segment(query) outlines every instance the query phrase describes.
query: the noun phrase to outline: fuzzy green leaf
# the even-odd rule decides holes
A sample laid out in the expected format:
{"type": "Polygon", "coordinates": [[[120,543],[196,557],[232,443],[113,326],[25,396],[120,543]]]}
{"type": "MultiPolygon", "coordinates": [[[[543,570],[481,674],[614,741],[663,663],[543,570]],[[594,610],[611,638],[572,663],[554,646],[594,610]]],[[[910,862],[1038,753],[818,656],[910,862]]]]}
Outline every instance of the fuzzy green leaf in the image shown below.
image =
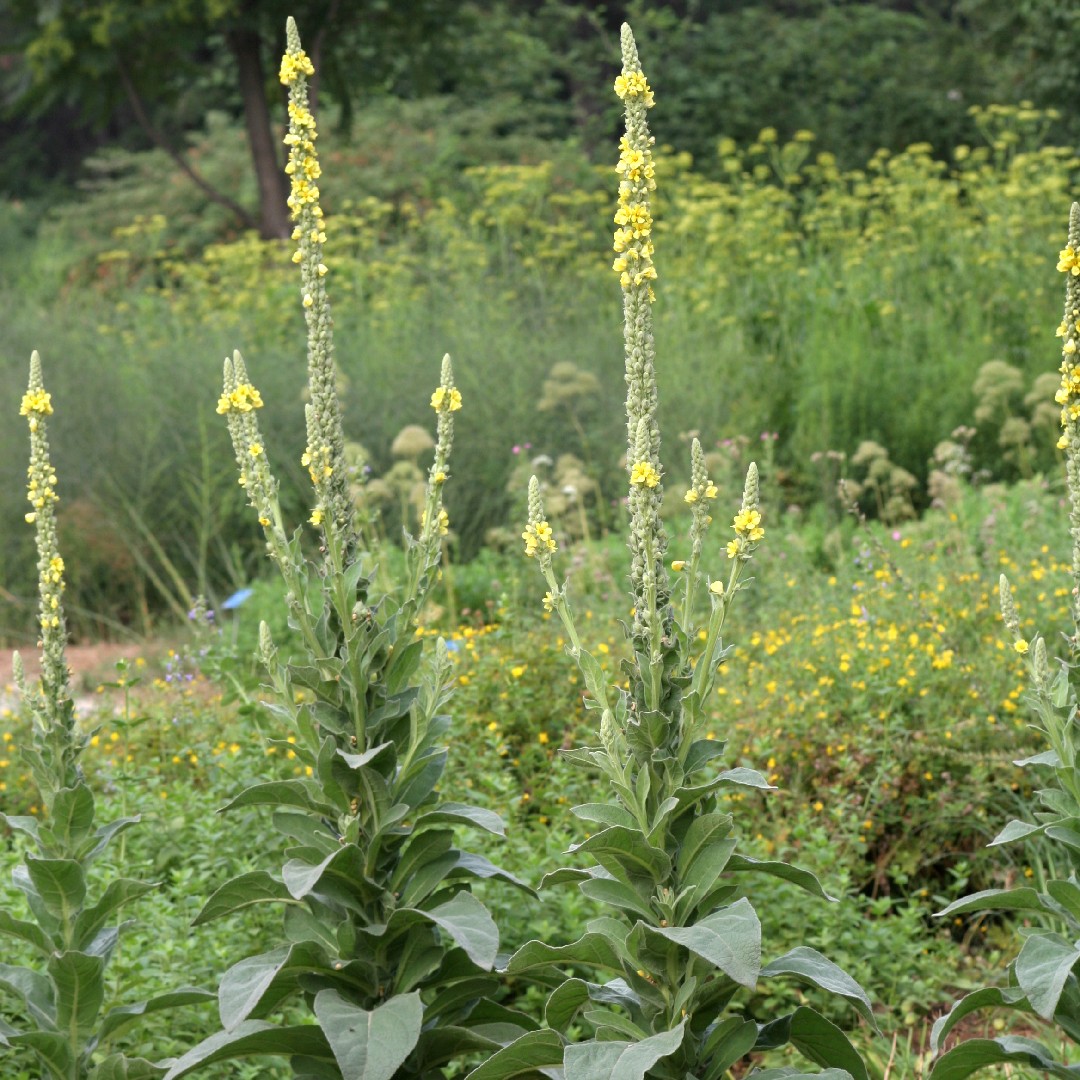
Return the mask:
{"type": "Polygon", "coordinates": [[[317,787],[303,778],[253,784],[219,809],[219,814],[244,807],[267,806],[278,808],[289,806],[310,811],[334,819],[338,812],[335,807],[320,798],[317,787]]]}
{"type": "Polygon", "coordinates": [[[36,1031],[10,1036],[6,1040],[12,1047],[26,1047],[34,1051],[40,1063],[44,1065],[55,1080],[67,1080],[74,1075],[75,1059],[67,1036],[45,1031],[36,1031]]]}
{"type": "Polygon", "coordinates": [[[822,1067],[846,1070],[854,1080],[869,1080],[866,1068],[858,1053],[842,1030],[811,1008],[800,1006],[793,1013],[767,1024],[760,1029],[756,1050],[775,1048],[789,1042],[805,1056],[822,1067]]]}
{"type": "Polygon", "coordinates": [[[488,911],[478,899],[468,892],[459,892],[449,901],[424,913],[453,939],[477,966],[484,970],[490,970],[493,966],[498,950],[498,928],[488,911]]]}
{"type": "Polygon", "coordinates": [[[935,913],[936,917],[967,912],[985,910],[1054,912],[1046,903],[1047,898],[1034,889],[1025,887],[1010,889],[992,889],[984,890],[956,900],[940,912],[935,913]]]}
{"type": "Polygon", "coordinates": [[[566,1030],[580,1008],[590,1000],[589,984],[580,979],[572,978],[564,982],[551,993],[545,1006],[545,1019],[549,1028],[556,1030],[566,1030]]]}
{"type": "Polygon", "coordinates": [[[780,861],[765,861],[738,854],[733,854],[727,865],[728,871],[764,873],[791,882],[810,894],[831,902],[837,902],[837,898],[825,892],[817,878],[814,874],[801,868],[780,861]]]}
{"type": "Polygon", "coordinates": [[[458,803],[444,802],[433,809],[418,816],[416,822],[416,828],[430,824],[441,823],[472,825],[498,836],[505,836],[505,824],[499,815],[486,809],[458,803]]]}
{"type": "Polygon", "coordinates": [[[619,826],[611,826],[570,847],[570,853],[589,852],[610,871],[612,862],[623,868],[628,875],[649,877],[656,883],[666,882],[671,870],[671,861],[665,851],[647,843],[640,831],[619,826]]]}
{"type": "Polygon", "coordinates": [[[93,1030],[104,1000],[105,987],[104,976],[105,962],[102,957],[74,951],[69,951],[51,956],[48,965],[48,973],[56,989],[57,1027],[75,1037],[73,1041],[83,1038],[93,1030]]]}
{"type": "Polygon", "coordinates": [[[0,820],[13,831],[28,836],[37,844],[41,844],[40,824],[37,818],[29,816],[8,815],[0,812],[0,820]]]}
{"type": "Polygon", "coordinates": [[[1035,1012],[1046,1020],[1052,1019],[1064,985],[1073,967],[1080,958],[1080,950],[1056,934],[1048,933],[1034,933],[1027,939],[1013,964],[1016,978],[1035,1012]]]}
{"type": "Polygon", "coordinates": [[[580,883],[580,892],[589,898],[651,921],[657,916],[634,888],[619,881],[605,872],[594,872],[590,877],[580,883]]]}
{"type": "Polygon", "coordinates": [[[155,889],[156,885],[130,879],[119,878],[111,881],[97,903],[81,911],[75,921],[73,941],[75,947],[86,950],[114,912],[127,903],[142,896],[155,889]]]}
{"type": "Polygon", "coordinates": [[[755,1022],[736,1016],[732,1016],[717,1023],[715,1027],[709,1034],[702,1049],[702,1056],[709,1062],[704,1080],[717,1080],[725,1074],[734,1063],[752,1050],[757,1039],[758,1029],[755,1022]]]}
{"type": "Polygon", "coordinates": [[[85,865],[90,863],[102,853],[116,836],[137,824],[142,820],[139,816],[133,816],[116,819],[94,830],[93,837],[84,844],[78,853],[78,857],[85,865]]]}
{"type": "Polygon", "coordinates": [[[987,846],[992,847],[1015,841],[1036,834],[1041,834],[1046,826],[1033,824],[1014,819],[1007,824],[987,846]]]}
{"type": "Polygon", "coordinates": [[[163,1080],[176,1080],[201,1067],[219,1061],[262,1055],[306,1056],[320,1060],[333,1060],[332,1051],[321,1028],[313,1023],[280,1028],[254,1019],[238,1025],[234,1030],[219,1032],[209,1037],[174,1062],[163,1062],[170,1067],[163,1080]]]}
{"type": "Polygon", "coordinates": [[[314,1001],[314,1010],[343,1076],[353,1080],[391,1080],[415,1046],[421,1030],[424,1010],[418,992],[394,997],[369,1012],[351,1003],[335,990],[326,988],[317,994],[314,1001]]]}
{"type": "Polygon", "coordinates": [[[609,826],[617,825],[632,829],[637,827],[632,814],[623,807],[613,803],[586,803],[571,808],[572,813],[583,820],[589,821],[609,826]]]}
{"type": "Polygon", "coordinates": [[[231,880],[220,887],[209,897],[191,925],[199,926],[253,904],[282,902],[293,903],[293,897],[284,883],[275,879],[264,870],[247,872],[231,880]]]}
{"type": "Polygon", "coordinates": [[[806,947],[797,947],[765,966],[760,973],[762,978],[788,974],[848,1000],[865,1020],[876,1030],[877,1026],[873,1013],[872,1004],[862,987],[837,965],[812,948],[806,947]]]}
{"type": "Polygon", "coordinates": [[[81,865],[74,860],[37,858],[28,855],[25,865],[30,878],[46,910],[52,915],[65,923],[73,919],[85,900],[86,892],[85,874],[81,865]]]}
{"type": "Polygon", "coordinates": [[[1050,1052],[1036,1040],[1015,1036],[1007,1036],[991,1040],[973,1039],[962,1042],[936,1061],[931,1071],[929,1080],[963,1080],[988,1066],[1005,1063],[1014,1063],[1032,1066],[1053,1076],[1075,1080],[1077,1069],[1055,1061],[1050,1052]]]}
{"type": "Polygon", "coordinates": [[[47,978],[38,972],[26,968],[0,963],[0,987],[4,987],[21,998],[31,1018],[37,1026],[46,1030],[55,1030],[56,1022],[56,1011],[53,986],[47,978]]]}
{"type": "Polygon", "coordinates": [[[990,987],[977,990],[967,995],[954,1004],[948,1013],[938,1018],[932,1027],[930,1048],[936,1054],[945,1039],[955,1025],[966,1016],[983,1009],[1001,1007],[1012,1008],[1019,1011],[1030,1012],[1030,1006],[1021,987],[990,987]]]}
{"type": "Polygon", "coordinates": [[[644,1080],[647,1071],[662,1059],[678,1051],[683,1041],[685,1021],[676,1028],[635,1043],[618,1041],[605,1042],[591,1041],[568,1045],[564,1057],[565,1080],[644,1080]]]}
{"type": "Polygon", "coordinates": [[[520,974],[527,971],[554,965],[564,969],[568,965],[582,964],[591,967],[622,973],[622,963],[618,952],[607,936],[599,933],[587,933],[576,941],[563,946],[552,946],[542,941],[534,940],[522,945],[510,958],[505,969],[508,974],[520,974]]]}
{"type": "Polygon", "coordinates": [[[761,925],[748,899],[741,898],[729,907],[703,919],[691,927],[675,927],[653,928],[651,932],[683,946],[715,966],[741,985],[753,988],[760,971],[761,925]]]}
{"type": "Polygon", "coordinates": [[[466,1080],[533,1080],[537,1074],[553,1077],[560,1076],[563,1059],[563,1041],[556,1032],[546,1029],[527,1033],[489,1058],[481,1065],[467,1075],[466,1080]]]}
{"type": "Polygon", "coordinates": [[[112,1008],[105,1014],[98,1031],[100,1039],[105,1040],[129,1024],[145,1016],[156,1012],[175,1009],[191,1005],[207,1003],[216,1000],[216,995],[209,991],[190,986],[161,994],[144,1001],[112,1008]]]}
{"type": "Polygon", "coordinates": [[[219,1013],[223,1027],[228,1031],[236,1029],[256,1011],[272,988],[291,981],[301,972],[320,971],[326,969],[322,951],[306,943],[278,947],[269,952],[245,959],[232,966],[221,978],[218,991],[219,1013]]]}
{"type": "Polygon", "coordinates": [[[53,834],[67,851],[72,851],[80,841],[92,831],[94,822],[95,806],[93,795],[85,784],[80,783],[73,788],[62,788],[55,794],[52,812],[48,824],[53,834]]]}
{"type": "Polygon", "coordinates": [[[111,1054],[91,1071],[87,1080],[156,1080],[165,1074],[167,1068],[152,1063],[144,1058],[129,1058],[122,1054],[111,1054]]]}
{"type": "Polygon", "coordinates": [[[46,933],[35,923],[18,919],[13,916],[5,909],[0,909],[0,934],[18,938],[30,944],[40,952],[48,956],[54,951],[54,945],[46,933]]]}

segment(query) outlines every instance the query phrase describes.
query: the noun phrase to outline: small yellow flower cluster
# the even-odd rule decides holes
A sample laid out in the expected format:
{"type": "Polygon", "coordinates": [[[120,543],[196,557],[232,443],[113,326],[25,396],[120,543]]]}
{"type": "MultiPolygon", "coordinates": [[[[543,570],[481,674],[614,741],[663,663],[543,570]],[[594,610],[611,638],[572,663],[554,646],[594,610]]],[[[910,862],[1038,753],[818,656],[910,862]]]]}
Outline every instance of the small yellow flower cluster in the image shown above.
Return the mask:
{"type": "Polygon", "coordinates": [[[1080,276],[1080,253],[1077,252],[1072,245],[1069,245],[1059,253],[1059,261],[1056,268],[1060,272],[1070,273],[1074,276],[1080,276]]]}
{"type": "Polygon", "coordinates": [[[553,531],[549,523],[545,519],[529,524],[521,535],[525,543],[525,553],[527,557],[533,557],[543,551],[554,553],[558,548],[553,536],[553,531]]]}
{"type": "Polygon", "coordinates": [[[646,108],[650,108],[655,104],[652,91],[649,87],[645,75],[640,71],[629,71],[616,77],[614,85],[615,92],[620,99],[624,101],[628,98],[642,98],[646,108]]]}
{"type": "Polygon", "coordinates": [[[242,383],[232,390],[221,394],[216,409],[217,414],[225,415],[231,412],[240,413],[246,413],[263,406],[263,402],[259,391],[249,383],[242,383]]]}
{"type": "Polygon", "coordinates": [[[718,494],[718,487],[713,483],[708,481],[703,492],[699,492],[696,488],[691,488],[687,490],[684,496],[684,500],[687,504],[692,505],[698,502],[701,497],[711,500],[716,498],[718,494]]]}
{"type": "Polygon", "coordinates": [[[729,558],[733,558],[746,551],[749,544],[759,542],[764,536],[764,529],[760,526],[761,514],[757,509],[743,508],[735,516],[732,527],[736,532],[737,536],[727,544],[726,550],[729,558]]]}
{"type": "MultiPolygon", "coordinates": [[[[628,289],[656,279],[656,272],[652,260],[654,249],[651,236],[653,222],[649,205],[648,193],[656,188],[653,160],[648,138],[642,138],[635,146],[625,134],[620,140],[620,160],[616,168],[620,175],[618,206],[613,220],[620,227],[615,231],[613,245],[616,257],[612,265],[614,271],[619,274],[622,287],[628,289]]],[[[655,299],[650,286],[649,299],[655,299]]]]}
{"type": "Polygon", "coordinates": [[[30,416],[33,412],[43,416],[52,415],[51,394],[43,389],[29,390],[23,396],[20,409],[20,416],[30,416]]]}
{"type": "Polygon", "coordinates": [[[55,504],[60,500],[55,492],[56,475],[51,463],[45,462],[36,464],[32,463],[28,468],[28,477],[27,498],[33,508],[32,512],[26,513],[26,521],[33,524],[36,519],[37,512],[46,506],[55,504]]]}
{"type": "Polygon", "coordinates": [[[654,488],[659,484],[660,474],[652,464],[646,461],[642,461],[634,464],[631,471],[630,484],[643,485],[649,488],[654,488]]]}
{"type": "Polygon", "coordinates": [[[316,485],[322,480],[329,479],[334,471],[330,463],[331,453],[331,447],[325,446],[317,450],[309,446],[301,456],[301,464],[308,470],[311,481],[316,485]]]}
{"type": "Polygon", "coordinates": [[[318,161],[314,144],[317,136],[315,119],[305,103],[290,99],[288,106],[290,129],[283,141],[289,148],[289,159],[284,169],[291,178],[291,192],[287,201],[295,219],[299,217],[302,206],[314,206],[318,203],[320,192],[316,182],[321,177],[321,167],[318,161]]]}
{"type": "Polygon", "coordinates": [[[279,74],[281,84],[287,86],[292,84],[302,74],[310,77],[314,75],[314,66],[304,50],[300,49],[295,52],[286,53],[282,59],[279,74]]]}
{"type": "Polygon", "coordinates": [[[450,388],[440,385],[432,394],[430,401],[431,407],[438,412],[453,412],[462,409],[462,398],[459,390],[455,387],[450,388]]]}
{"type": "MultiPolygon", "coordinates": [[[[439,508],[436,518],[437,529],[440,536],[446,536],[449,531],[449,519],[447,511],[443,508],[439,508]]],[[[421,529],[426,525],[427,515],[425,510],[421,515],[421,529]]]]}

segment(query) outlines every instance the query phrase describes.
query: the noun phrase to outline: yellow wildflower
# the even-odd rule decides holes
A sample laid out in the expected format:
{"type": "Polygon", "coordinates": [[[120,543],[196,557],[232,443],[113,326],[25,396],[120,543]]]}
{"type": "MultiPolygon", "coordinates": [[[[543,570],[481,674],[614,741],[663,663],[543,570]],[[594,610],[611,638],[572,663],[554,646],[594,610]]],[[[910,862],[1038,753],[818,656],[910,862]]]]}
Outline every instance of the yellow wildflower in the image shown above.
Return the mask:
{"type": "Polygon", "coordinates": [[[644,460],[633,465],[630,478],[631,484],[642,485],[653,489],[659,484],[660,474],[652,464],[644,460]]]}

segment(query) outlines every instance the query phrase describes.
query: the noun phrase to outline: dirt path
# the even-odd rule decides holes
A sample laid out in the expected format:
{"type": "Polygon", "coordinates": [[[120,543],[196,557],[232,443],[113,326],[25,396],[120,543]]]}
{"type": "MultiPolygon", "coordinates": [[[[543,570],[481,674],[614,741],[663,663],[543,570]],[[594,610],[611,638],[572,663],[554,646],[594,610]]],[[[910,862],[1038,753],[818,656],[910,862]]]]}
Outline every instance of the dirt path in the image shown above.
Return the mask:
{"type": "MultiPolygon", "coordinates": [[[[91,690],[98,682],[115,675],[114,664],[121,658],[132,660],[139,656],[155,655],[161,651],[161,646],[153,643],[101,643],[81,645],[68,645],[66,653],[72,673],[72,684],[76,691],[91,690]]],[[[36,647],[16,649],[0,649],[0,687],[9,687],[12,683],[12,658],[16,650],[20,653],[28,676],[35,677],[39,668],[39,654],[36,647]]]]}

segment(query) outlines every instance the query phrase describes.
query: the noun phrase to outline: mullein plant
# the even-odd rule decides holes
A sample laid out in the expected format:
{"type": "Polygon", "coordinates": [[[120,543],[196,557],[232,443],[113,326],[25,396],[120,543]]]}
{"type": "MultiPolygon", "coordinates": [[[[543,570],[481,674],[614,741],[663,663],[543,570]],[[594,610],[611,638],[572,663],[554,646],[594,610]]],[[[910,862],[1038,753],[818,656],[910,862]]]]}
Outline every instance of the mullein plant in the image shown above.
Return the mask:
{"type": "Polygon", "coordinates": [[[79,729],[69,686],[64,606],[65,564],[57,546],[56,477],[50,458],[46,419],[53,414],[51,395],[44,387],[39,356],[32,354],[29,384],[19,409],[31,429],[26,521],[34,526],[36,534],[41,662],[37,687],[28,685],[18,653],[14,659],[15,683],[32,723],[32,741],[21,749],[40,795],[41,813],[37,816],[0,815],[0,821],[27,840],[26,858],[11,873],[15,885],[25,896],[28,920],[0,908],[0,934],[8,939],[7,955],[34,957],[22,964],[0,963],[0,988],[7,999],[0,1007],[0,1062],[7,1076],[27,1058],[36,1061],[37,1075],[62,1080],[115,1080],[160,1077],[166,1069],[114,1049],[115,1042],[135,1021],[151,1012],[214,999],[207,991],[183,989],[146,1001],[116,1006],[105,973],[120,937],[119,909],[155,886],[115,875],[92,886],[90,869],[113,839],[140,820],[135,816],[97,824],[95,799],[79,763],[89,737],[79,729]]]}
{"type": "MultiPolygon", "coordinates": [[[[959,1022],[983,1008],[1008,1009],[1025,1014],[1024,1027],[1034,1019],[1043,1021],[1067,1041],[1080,1044],[1080,987],[1075,970],[1080,958],[1080,738],[1078,716],[1080,673],[1080,204],[1072,204],[1067,245],[1060,253],[1057,269],[1066,275],[1065,313],[1057,332],[1062,339],[1061,382],[1056,394],[1063,432],[1057,445],[1065,454],[1072,546],[1072,632],[1061,638],[1062,657],[1051,665],[1045,639],[1039,634],[1025,638],[1009,583],[1003,574],[1000,579],[1000,599],[1004,625],[1015,651],[1027,659],[1029,689],[1028,700],[1036,719],[1033,727],[1044,735],[1050,748],[1016,764],[1038,769],[1049,781],[1038,793],[1034,821],[1013,820],[992,842],[991,846],[1040,837],[1053,846],[1053,867],[1068,867],[1068,877],[1050,877],[1035,887],[985,890],[953,903],[940,914],[953,916],[988,910],[1014,911],[1027,921],[1020,950],[1008,966],[1006,985],[983,988],[964,997],[934,1025],[931,1044],[936,1053],[959,1022]]],[[[995,1063],[1024,1063],[1054,1076],[1075,1076],[1078,1068],[1056,1060],[1053,1052],[1036,1040],[1025,1036],[1006,1035],[993,1039],[973,1039],[960,1043],[936,1059],[930,1080],[958,1080],[995,1063]]]]}
{"type": "Polygon", "coordinates": [[[318,556],[306,559],[301,530],[287,534],[257,417],[263,401],[238,353],[226,362],[218,410],[226,418],[245,491],[263,529],[269,554],[284,578],[290,621],[303,643],[299,657],[280,655],[265,624],[260,627],[260,654],[268,673],[272,700],[266,704],[306,773],[298,778],[255,784],[224,808],[267,806],[287,845],[279,874],[256,870],[226,883],[211,896],[195,921],[205,923],[257,903],[279,903],[284,909],[283,936],[276,948],[236,963],[220,980],[218,999],[222,1029],[171,1064],[170,1080],[219,1060],[262,1054],[288,1055],[295,1075],[316,1080],[384,1080],[441,1076],[443,1063],[470,1053],[491,1052],[537,1024],[495,1002],[498,931],[488,911],[469,891],[470,880],[495,877],[520,884],[483,857],[457,848],[455,830],[465,827],[502,835],[504,823],[491,811],[444,800],[437,791],[447,762],[449,657],[442,639],[426,651],[417,615],[438,572],[441,544],[450,524],[443,503],[455,418],[463,403],[447,356],[431,400],[437,435],[418,536],[407,538],[407,575],[392,596],[375,596],[373,555],[365,551],[357,527],[333,368],[333,342],[324,257],[327,227],[319,200],[315,121],[308,106],[307,81],[314,71],[290,18],[280,77],[289,90],[289,197],[308,333],[307,445],[301,458],[313,485],[313,504],[308,522],[318,535],[318,556]],[[290,999],[314,1021],[282,1026],[265,1019],[290,999]]]}
{"type": "Polygon", "coordinates": [[[825,897],[814,875],[781,862],[763,862],[739,853],[729,797],[734,791],[768,789],[765,779],[752,769],[719,767],[725,743],[709,738],[716,672],[730,651],[723,638],[725,619],[737,594],[749,584],[742,576],[763,538],[756,466],[751,464],[727,549],[727,579],[706,577],[706,534],[718,488],[709,480],[700,443],[692,444],[688,559],[674,561],[675,588],[666,563],[668,541],[660,514],[663,491],[652,324],[655,272],[650,197],[656,183],[646,114],[653,101],[629,26],[622,26],[622,69],[614,88],[625,105],[626,131],[621,147],[614,269],[622,285],[627,416],[632,659],[613,683],[581,640],[567,591],[554,574],[556,544],[535,479],[530,486],[524,554],[535,559],[547,585],[543,606],[559,618],[587,689],[586,703],[598,716],[598,746],[565,752],[568,762],[601,773],[610,799],[573,808],[589,832],[571,850],[590,865],[556,870],[545,878],[543,886],[572,885],[608,908],[576,942],[560,946],[532,940],[510,957],[507,972],[537,979],[552,989],[546,1005],[547,1031],[527,1034],[472,1073],[474,1080],[520,1076],[525,1065],[537,1070],[562,1068],[565,1080],[719,1079],[747,1055],[791,1044],[826,1072],[768,1069],[759,1076],[817,1075],[866,1079],[865,1066],[843,1031],[805,1004],[764,1024],[746,1017],[746,997],[762,979],[787,976],[843,996],[873,1026],[870,1002],[856,982],[815,950],[801,946],[763,966],[759,920],[745,891],[753,873],[772,874],[825,897]],[[561,1033],[583,1024],[592,1037],[568,1042],[561,1033]],[[707,613],[699,619],[698,600],[707,601],[707,613]]]}

